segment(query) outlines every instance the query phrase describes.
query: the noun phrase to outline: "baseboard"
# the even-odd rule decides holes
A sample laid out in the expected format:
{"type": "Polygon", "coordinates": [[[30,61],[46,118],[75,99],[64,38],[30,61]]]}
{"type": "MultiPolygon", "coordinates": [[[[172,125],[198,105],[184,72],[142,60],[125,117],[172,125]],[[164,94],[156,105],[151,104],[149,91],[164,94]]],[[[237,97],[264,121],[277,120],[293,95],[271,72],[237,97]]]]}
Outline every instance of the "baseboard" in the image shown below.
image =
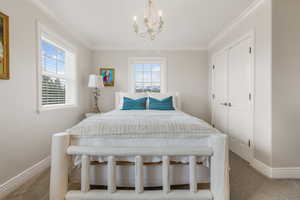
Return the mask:
{"type": "Polygon", "coordinates": [[[251,166],[259,172],[267,177],[272,178],[272,168],[260,161],[256,159],[253,159],[251,165],[251,166]]]}
{"type": "Polygon", "coordinates": [[[272,178],[277,179],[300,179],[300,167],[295,167],[297,168],[273,168],[272,171],[272,178]]]}
{"type": "Polygon", "coordinates": [[[12,192],[19,187],[45,170],[50,167],[51,160],[50,156],[49,156],[31,167],[27,169],[21,173],[7,181],[4,184],[0,185],[0,199],[4,198],[6,196],[10,193],[12,192]]]}
{"type": "Polygon", "coordinates": [[[276,179],[300,179],[300,167],[290,168],[272,168],[269,166],[258,160],[254,159],[253,158],[253,162],[251,164],[252,167],[262,174],[269,178],[276,179]]]}

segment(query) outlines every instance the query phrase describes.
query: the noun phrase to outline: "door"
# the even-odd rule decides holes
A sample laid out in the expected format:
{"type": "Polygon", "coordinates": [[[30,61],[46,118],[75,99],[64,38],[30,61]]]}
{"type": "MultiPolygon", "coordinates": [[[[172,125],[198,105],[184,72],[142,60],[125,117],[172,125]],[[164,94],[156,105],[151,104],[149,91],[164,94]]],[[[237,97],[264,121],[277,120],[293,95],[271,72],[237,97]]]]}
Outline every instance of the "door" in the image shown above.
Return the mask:
{"type": "Polygon", "coordinates": [[[230,48],[228,52],[228,119],[228,130],[230,138],[230,149],[246,160],[251,162],[252,154],[251,150],[252,132],[252,102],[251,104],[252,96],[252,80],[251,76],[252,64],[252,58],[251,54],[252,48],[252,39],[246,39],[230,48]]]}
{"type": "Polygon", "coordinates": [[[214,126],[221,131],[229,136],[229,144],[230,150],[234,152],[250,163],[253,156],[251,143],[252,139],[252,117],[253,115],[252,110],[253,104],[252,99],[253,93],[252,84],[252,38],[248,37],[214,56],[213,60],[212,83],[212,106],[213,104],[212,113],[212,121],[214,126]]]}
{"type": "Polygon", "coordinates": [[[228,109],[227,105],[228,99],[228,93],[227,89],[228,81],[227,67],[228,59],[228,52],[226,51],[222,51],[214,56],[213,63],[213,81],[212,85],[213,89],[212,99],[213,105],[213,115],[212,113],[213,119],[213,125],[219,130],[224,133],[227,133],[228,123],[228,109]]]}

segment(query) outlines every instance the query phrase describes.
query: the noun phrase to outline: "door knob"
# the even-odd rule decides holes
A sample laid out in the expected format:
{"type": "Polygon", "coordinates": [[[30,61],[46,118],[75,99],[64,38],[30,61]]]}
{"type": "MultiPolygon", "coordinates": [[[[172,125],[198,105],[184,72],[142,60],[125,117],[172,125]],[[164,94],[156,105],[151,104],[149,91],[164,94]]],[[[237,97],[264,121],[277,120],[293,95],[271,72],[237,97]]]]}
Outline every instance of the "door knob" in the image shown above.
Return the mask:
{"type": "Polygon", "coordinates": [[[232,107],[232,104],[230,103],[227,104],[229,105],[227,106],[232,107]]]}
{"type": "Polygon", "coordinates": [[[226,103],[221,103],[221,105],[228,106],[228,104],[226,103]]]}

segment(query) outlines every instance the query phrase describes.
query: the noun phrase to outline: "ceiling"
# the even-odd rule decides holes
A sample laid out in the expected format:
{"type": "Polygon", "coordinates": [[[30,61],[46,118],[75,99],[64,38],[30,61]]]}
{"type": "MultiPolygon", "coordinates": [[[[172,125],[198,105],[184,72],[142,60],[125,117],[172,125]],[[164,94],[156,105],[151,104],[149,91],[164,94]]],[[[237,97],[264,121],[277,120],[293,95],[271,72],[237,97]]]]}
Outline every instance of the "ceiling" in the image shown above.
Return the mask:
{"type": "Polygon", "coordinates": [[[163,10],[165,23],[164,30],[155,41],[144,40],[137,37],[133,31],[132,24],[132,19],[135,14],[140,20],[143,16],[146,0],[35,0],[37,3],[54,16],[83,41],[92,49],[197,49],[206,48],[211,40],[246,9],[249,7],[254,0],[156,0],[157,8],[163,10]]]}

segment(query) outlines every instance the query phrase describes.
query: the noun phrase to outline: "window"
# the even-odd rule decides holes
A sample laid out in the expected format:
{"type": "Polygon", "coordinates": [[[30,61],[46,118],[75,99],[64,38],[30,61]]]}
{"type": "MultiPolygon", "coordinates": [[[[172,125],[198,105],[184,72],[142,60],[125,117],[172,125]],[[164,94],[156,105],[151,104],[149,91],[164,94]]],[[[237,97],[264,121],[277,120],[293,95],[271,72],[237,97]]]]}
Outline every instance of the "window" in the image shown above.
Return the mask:
{"type": "Polygon", "coordinates": [[[44,30],[39,32],[39,70],[39,109],[42,110],[74,106],[76,105],[76,78],[75,55],[72,50],[65,45],[63,45],[64,43],[60,42],[56,39],[50,34],[44,30]]]}
{"type": "Polygon", "coordinates": [[[165,68],[166,64],[165,59],[161,58],[131,58],[130,61],[130,69],[131,67],[130,74],[131,78],[130,78],[132,83],[131,86],[131,91],[139,93],[144,92],[152,92],[156,93],[165,92],[165,84],[166,80],[165,75],[165,68]]]}

